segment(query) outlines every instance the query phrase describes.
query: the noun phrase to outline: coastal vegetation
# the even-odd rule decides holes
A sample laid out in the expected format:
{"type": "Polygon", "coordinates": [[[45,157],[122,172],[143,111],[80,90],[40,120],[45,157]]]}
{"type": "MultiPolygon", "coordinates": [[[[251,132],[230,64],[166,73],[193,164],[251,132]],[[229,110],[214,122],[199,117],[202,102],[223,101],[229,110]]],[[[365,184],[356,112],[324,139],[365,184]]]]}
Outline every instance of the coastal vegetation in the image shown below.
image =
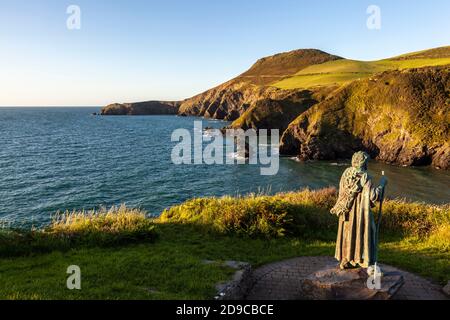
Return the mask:
{"type": "Polygon", "coordinates": [[[56,214],[49,225],[41,229],[0,229],[0,256],[14,256],[50,252],[56,250],[68,250],[73,247],[97,246],[102,247],[112,246],[137,242],[151,242],[155,240],[156,235],[154,223],[146,217],[146,213],[138,209],[131,209],[123,205],[119,207],[113,207],[109,209],[101,208],[97,210],[65,212],[56,214]]]}
{"type": "MultiPolygon", "coordinates": [[[[336,189],[328,188],[320,191],[304,190],[273,195],[257,194],[235,197],[217,197],[193,199],[164,211],[158,218],[150,218],[144,211],[123,206],[109,210],[101,209],[96,211],[66,213],[57,217],[49,226],[39,230],[4,230],[0,232],[0,298],[12,299],[211,299],[216,293],[215,285],[231,278],[234,270],[223,265],[222,260],[248,261],[255,267],[278,260],[299,256],[333,255],[337,218],[328,212],[336,198],[336,189]],[[65,285],[67,266],[80,265],[82,276],[82,290],[68,290],[65,285]]],[[[443,284],[449,280],[450,242],[450,205],[433,205],[395,200],[386,200],[383,207],[380,261],[428,277],[443,284]]]]}
{"type": "Polygon", "coordinates": [[[303,160],[343,158],[357,150],[363,149],[368,151],[373,158],[390,163],[400,163],[404,165],[431,165],[445,169],[450,166],[450,149],[448,143],[450,135],[449,90],[450,84],[449,67],[430,67],[415,70],[389,71],[367,79],[353,82],[340,89],[329,98],[315,105],[292,121],[281,140],[281,153],[297,155],[303,160]]]}

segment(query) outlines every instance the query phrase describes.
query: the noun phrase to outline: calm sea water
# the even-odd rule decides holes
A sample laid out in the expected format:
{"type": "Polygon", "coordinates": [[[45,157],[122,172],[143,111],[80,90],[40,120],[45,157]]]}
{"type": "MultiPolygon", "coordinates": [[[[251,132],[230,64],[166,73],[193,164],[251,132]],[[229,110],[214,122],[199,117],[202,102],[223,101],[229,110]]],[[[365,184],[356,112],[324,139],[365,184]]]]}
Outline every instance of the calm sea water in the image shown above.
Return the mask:
{"type": "MultiPolygon", "coordinates": [[[[171,161],[172,142],[170,138],[174,129],[180,128],[193,129],[193,121],[200,118],[165,116],[103,117],[91,116],[98,108],[0,108],[0,219],[26,225],[31,223],[38,225],[48,222],[50,215],[59,210],[88,209],[102,205],[109,206],[123,203],[142,208],[153,214],[157,214],[167,207],[193,197],[231,194],[232,195],[263,191],[273,193],[281,191],[296,190],[304,187],[319,188],[338,184],[340,176],[348,163],[324,162],[299,163],[289,158],[282,158],[277,176],[261,176],[259,166],[249,165],[181,165],[174,165],[171,161]]],[[[450,173],[427,168],[404,168],[372,162],[369,169],[377,179],[382,169],[390,179],[386,195],[436,203],[450,202],[450,173]]],[[[205,126],[220,128],[227,123],[220,121],[202,120],[205,126]]]]}

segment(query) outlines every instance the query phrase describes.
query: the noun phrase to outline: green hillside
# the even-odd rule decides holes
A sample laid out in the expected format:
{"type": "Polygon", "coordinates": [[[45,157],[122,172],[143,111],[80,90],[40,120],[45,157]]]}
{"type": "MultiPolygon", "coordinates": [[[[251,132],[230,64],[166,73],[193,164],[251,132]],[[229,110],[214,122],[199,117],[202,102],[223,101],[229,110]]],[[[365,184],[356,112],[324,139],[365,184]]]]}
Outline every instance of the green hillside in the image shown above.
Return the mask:
{"type": "Polygon", "coordinates": [[[320,50],[312,49],[300,49],[292,51],[281,53],[259,59],[251,68],[235,79],[238,81],[249,81],[254,84],[261,85],[268,85],[283,78],[292,76],[301,70],[309,66],[342,59],[341,57],[329,54],[320,50]]]}
{"type": "Polygon", "coordinates": [[[433,49],[409,54],[389,59],[385,59],[376,61],[363,61],[343,59],[335,60],[309,66],[301,70],[294,75],[273,83],[272,86],[282,89],[288,89],[309,88],[317,86],[326,86],[343,84],[360,79],[368,78],[377,73],[385,71],[427,67],[434,66],[450,65],[450,46],[441,48],[433,49]]]}
{"type": "Polygon", "coordinates": [[[357,81],[338,89],[326,99],[310,108],[291,123],[282,138],[280,153],[296,155],[305,160],[326,160],[350,157],[356,150],[367,150],[373,158],[386,162],[404,165],[430,165],[448,170],[450,163],[450,151],[448,143],[450,136],[450,108],[450,66],[441,66],[415,69],[386,71],[368,79],[357,81]]]}

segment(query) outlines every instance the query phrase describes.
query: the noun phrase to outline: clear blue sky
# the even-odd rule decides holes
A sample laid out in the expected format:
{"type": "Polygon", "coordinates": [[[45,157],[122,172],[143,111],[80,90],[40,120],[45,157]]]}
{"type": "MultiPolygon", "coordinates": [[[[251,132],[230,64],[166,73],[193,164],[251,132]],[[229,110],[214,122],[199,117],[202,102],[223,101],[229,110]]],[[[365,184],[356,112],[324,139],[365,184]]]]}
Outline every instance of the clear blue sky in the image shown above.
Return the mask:
{"type": "Polygon", "coordinates": [[[450,44],[450,0],[385,0],[322,1],[282,0],[167,0],[161,1],[113,0],[0,0],[0,106],[72,106],[76,105],[97,106],[109,103],[158,99],[180,99],[190,97],[241,73],[260,57],[299,48],[316,48],[349,58],[367,60],[389,57],[408,52],[450,44]],[[380,30],[370,30],[366,27],[367,7],[373,3],[381,8],[382,25],[380,30]],[[67,8],[71,3],[81,7],[81,29],[69,31],[66,26],[67,8]]]}

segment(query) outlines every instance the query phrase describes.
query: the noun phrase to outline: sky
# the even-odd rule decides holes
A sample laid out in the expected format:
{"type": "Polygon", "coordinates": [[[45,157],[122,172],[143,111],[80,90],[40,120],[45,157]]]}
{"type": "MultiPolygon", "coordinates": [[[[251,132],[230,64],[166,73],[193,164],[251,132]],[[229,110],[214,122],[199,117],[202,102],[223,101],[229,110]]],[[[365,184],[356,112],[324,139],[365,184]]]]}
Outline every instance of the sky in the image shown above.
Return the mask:
{"type": "Polygon", "coordinates": [[[415,0],[318,0],[314,1],[292,0],[117,0],[0,0],[0,106],[101,106],[115,102],[132,102],[150,100],[177,100],[191,97],[242,73],[261,57],[300,48],[315,48],[347,58],[366,60],[385,58],[401,54],[450,44],[450,0],[421,1],[415,0]],[[381,29],[369,29],[366,23],[369,16],[367,9],[371,4],[380,7],[381,29]],[[71,16],[66,9],[71,5],[79,6],[80,12],[80,29],[69,29],[66,22],[71,16]]]}

